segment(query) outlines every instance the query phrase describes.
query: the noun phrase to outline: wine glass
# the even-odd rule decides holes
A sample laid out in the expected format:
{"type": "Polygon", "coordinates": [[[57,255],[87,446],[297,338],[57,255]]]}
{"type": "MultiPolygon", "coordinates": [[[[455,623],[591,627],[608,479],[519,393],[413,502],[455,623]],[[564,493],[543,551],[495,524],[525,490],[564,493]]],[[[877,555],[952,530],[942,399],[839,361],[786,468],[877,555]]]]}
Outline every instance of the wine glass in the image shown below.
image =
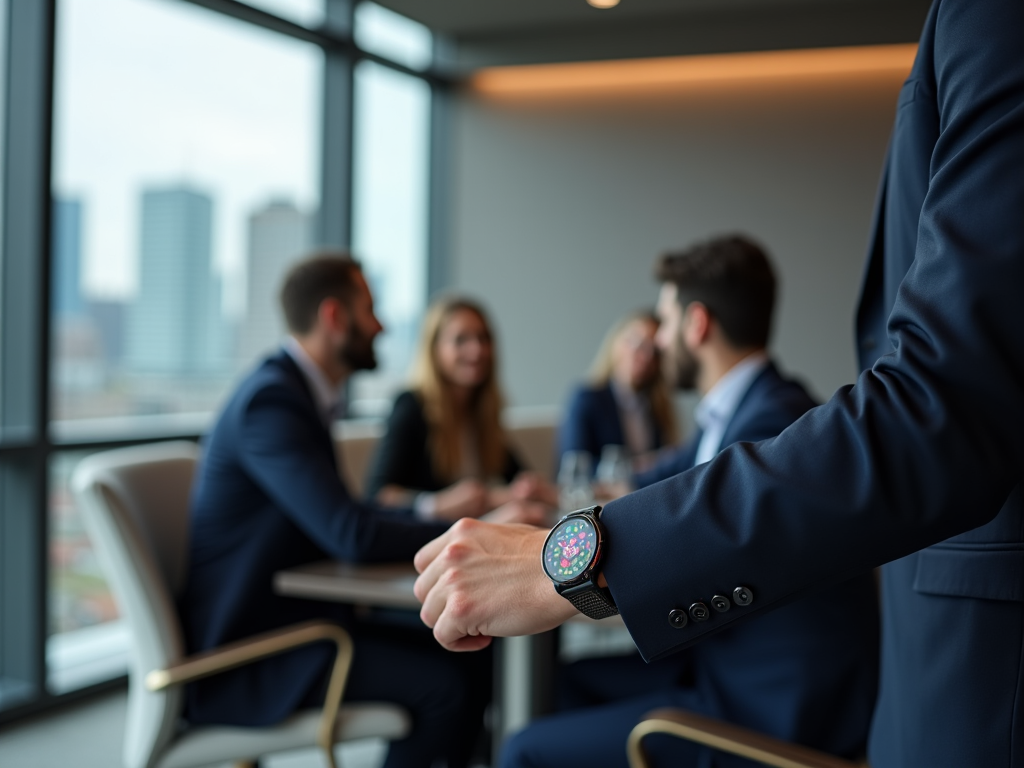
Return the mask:
{"type": "Polygon", "coordinates": [[[563,511],[572,511],[589,505],[593,500],[593,494],[591,472],[591,455],[585,451],[567,451],[562,457],[561,463],[558,475],[559,495],[559,504],[563,511]]]}

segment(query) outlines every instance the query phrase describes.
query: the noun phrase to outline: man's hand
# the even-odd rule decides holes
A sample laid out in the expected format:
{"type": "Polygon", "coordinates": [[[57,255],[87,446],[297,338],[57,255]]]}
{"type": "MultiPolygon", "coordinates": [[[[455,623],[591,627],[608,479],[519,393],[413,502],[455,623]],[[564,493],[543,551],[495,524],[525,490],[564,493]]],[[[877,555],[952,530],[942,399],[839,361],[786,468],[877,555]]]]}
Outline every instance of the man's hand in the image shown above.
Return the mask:
{"type": "Polygon", "coordinates": [[[464,479],[435,494],[435,517],[440,520],[452,521],[465,517],[479,517],[488,511],[488,491],[486,487],[481,481],[474,479],[464,479]]]}
{"type": "Polygon", "coordinates": [[[426,545],[417,554],[413,563],[420,575],[415,584],[415,594],[423,604],[419,617],[430,627],[439,643],[450,650],[461,651],[479,650],[490,644],[492,637],[533,634],[551,629],[561,624],[576,612],[570,603],[555,592],[541,565],[541,552],[548,531],[524,525],[502,525],[464,518],[454,524],[449,531],[426,545]]]}
{"type": "Polygon", "coordinates": [[[548,523],[548,508],[542,504],[525,501],[511,501],[482,516],[480,519],[489,522],[506,524],[515,523],[535,526],[546,527],[548,523]]]}
{"type": "Polygon", "coordinates": [[[557,509],[559,504],[558,489],[548,482],[540,475],[534,472],[525,471],[518,474],[510,487],[512,498],[522,500],[527,500],[542,503],[557,509]]]}

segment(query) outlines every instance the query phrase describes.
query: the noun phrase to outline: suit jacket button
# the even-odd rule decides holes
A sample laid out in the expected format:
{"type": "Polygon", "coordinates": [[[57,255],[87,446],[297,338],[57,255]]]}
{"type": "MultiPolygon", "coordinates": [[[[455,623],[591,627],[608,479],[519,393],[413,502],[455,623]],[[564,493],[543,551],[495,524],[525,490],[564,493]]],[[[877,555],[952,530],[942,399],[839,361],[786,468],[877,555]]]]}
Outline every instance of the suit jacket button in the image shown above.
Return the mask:
{"type": "Polygon", "coordinates": [[[740,606],[748,606],[752,603],[754,598],[753,593],[749,588],[742,586],[733,589],[733,599],[736,604],[740,606]]]}
{"type": "Polygon", "coordinates": [[[717,611],[723,613],[728,611],[731,606],[730,600],[725,595],[715,595],[711,601],[712,607],[717,611]]]}
{"type": "Polygon", "coordinates": [[[696,622],[702,622],[707,620],[710,616],[710,611],[704,603],[700,602],[696,602],[689,607],[689,614],[691,619],[696,622]]]}
{"type": "Polygon", "coordinates": [[[688,620],[686,612],[680,609],[674,609],[669,612],[668,619],[671,626],[676,629],[684,628],[687,624],[688,620]]]}

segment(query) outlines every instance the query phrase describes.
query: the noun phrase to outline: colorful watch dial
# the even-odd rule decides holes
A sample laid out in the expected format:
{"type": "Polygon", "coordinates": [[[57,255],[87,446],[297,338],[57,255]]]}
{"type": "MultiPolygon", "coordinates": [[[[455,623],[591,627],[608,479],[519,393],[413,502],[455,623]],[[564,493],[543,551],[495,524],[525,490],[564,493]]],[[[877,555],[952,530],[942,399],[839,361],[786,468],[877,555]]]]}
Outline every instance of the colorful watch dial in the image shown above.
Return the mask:
{"type": "Polygon", "coordinates": [[[543,561],[545,570],[550,578],[556,582],[563,583],[576,579],[589,567],[595,556],[598,545],[598,536],[594,525],[584,517],[573,517],[564,521],[551,532],[545,545],[543,561]]]}

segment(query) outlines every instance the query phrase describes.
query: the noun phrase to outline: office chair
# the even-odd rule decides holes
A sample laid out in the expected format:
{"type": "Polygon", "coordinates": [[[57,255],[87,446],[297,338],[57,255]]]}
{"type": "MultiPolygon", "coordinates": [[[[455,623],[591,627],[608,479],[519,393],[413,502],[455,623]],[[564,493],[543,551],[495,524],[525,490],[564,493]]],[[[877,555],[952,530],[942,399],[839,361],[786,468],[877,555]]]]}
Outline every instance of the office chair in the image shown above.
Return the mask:
{"type": "Polygon", "coordinates": [[[627,741],[627,752],[630,768],[651,768],[641,742],[652,734],[670,735],[755,761],[774,768],[867,768],[867,763],[855,763],[802,746],[782,741],[745,728],[681,709],[665,708],[651,711],[632,729],[627,741]]]}
{"type": "Polygon", "coordinates": [[[306,622],[246,639],[188,657],[174,601],[186,577],[190,488],[200,449],[193,443],[181,441],[126,448],[91,455],[76,467],[71,482],[85,525],[121,610],[132,631],[127,722],[123,755],[126,768],[191,768],[229,761],[248,766],[263,755],[305,747],[320,747],[330,768],[336,768],[333,745],[342,741],[374,737],[392,740],[406,736],[410,725],[407,712],[391,704],[340,705],[352,656],[352,641],[344,629],[328,622],[306,622]],[[333,642],[337,650],[323,708],[299,712],[276,726],[261,728],[226,726],[186,726],[181,720],[184,684],[310,643],[333,642]]]}

